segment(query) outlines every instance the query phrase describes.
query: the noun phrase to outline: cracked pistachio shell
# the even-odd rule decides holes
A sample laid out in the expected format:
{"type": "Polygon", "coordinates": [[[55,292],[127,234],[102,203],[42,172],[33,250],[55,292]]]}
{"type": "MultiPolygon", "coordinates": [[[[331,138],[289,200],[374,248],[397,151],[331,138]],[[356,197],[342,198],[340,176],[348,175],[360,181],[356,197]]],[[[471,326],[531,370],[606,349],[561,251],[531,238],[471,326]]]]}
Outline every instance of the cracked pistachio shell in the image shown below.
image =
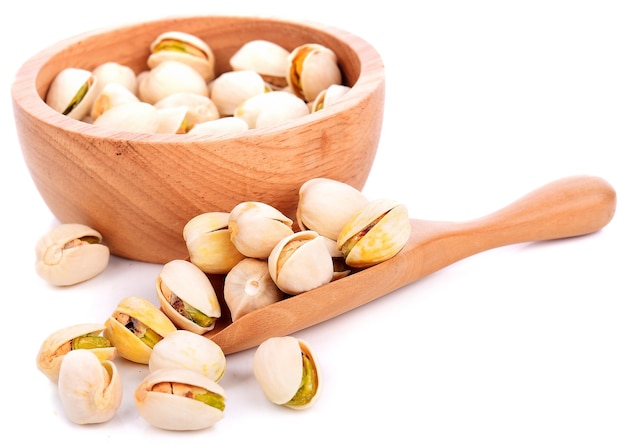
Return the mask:
{"type": "Polygon", "coordinates": [[[232,321],[235,321],[241,317],[259,308],[264,307],[280,300],[284,297],[284,293],[276,286],[269,273],[267,261],[265,260],[252,258],[244,258],[228,272],[225,278],[224,285],[224,298],[231,314],[232,321]]]}
{"type": "Polygon", "coordinates": [[[261,202],[248,201],[237,204],[230,212],[228,225],[232,243],[241,253],[248,257],[266,259],[276,244],[283,238],[292,234],[293,221],[272,206],[261,202]]]}
{"type": "Polygon", "coordinates": [[[187,64],[199,73],[206,82],[212,81],[215,76],[215,56],[210,46],[204,41],[198,37],[188,33],[177,31],[168,31],[160,35],[151,43],[150,47],[151,53],[147,61],[148,67],[152,69],[164,61],[172,60],[187,64]]]}
{"type": "Polygon", "coordinates": [[[200,74],[188,65],[184,63],[172,60],[167,60],[160,63],[145,74],[140,77],[138,87],[138,96],[141,101],[151,104],[154,104],[172,94],[179,93],[193,93],[208,96],[208,88],[207,84],[200,74]]]}
{"type": "Polygon", "coordinates": [[[288,70],[289,62],[288,63],[289,52],[283,47],[273,42],[265,40],[260,39],[250,41],[241,46],[237,52],[230,59],[230,65],[233,70],[251,70],[260,74],[266,82],[274,87],[281,88],[287,86],[286,74],[288,70]]]}
{"type": "Polygon", "coordinates": [[[326,89],[320,92],[314,100],[310,103],[310,107],[312,112],[319,111],[328,107],[332,105],[341,99],[346,93],[350,91],[350,87],[344,85],[333,84],[326,89]]]}
{"type": "Polygon", "coordinates": [[[186,108],[185,120],[190,128],[199,123],[216,120],[220,117],[217,107],[208,96],[192,93],[181,92],[170,95],[158,101],[153,105],[158,109],[184,107],[186,108]]]}
{"type": "Polygon", "coordinates": [[[216,321],[221,315],[221,309],[214,289],[207,275],[194,264],[185,260],[172,260],[164,265],[156,281],[156,292],[162,310],[173,323],[180,328],[199,334],[203,334],[213,329],[216,321]]]}
{"type": "Polygon", "coordinates": [[[198,215],[189,220],[183,229],[183,235],[191,262],[204,272],[210,274],[226,274],[245,257],[235,246],[231,240],[228,228],[229,212],[206,212],[198,215]]]}
{"type": "Polygon", "coordinates": [[[290,53],[287,80],[294,93],[303,99],[307,102],[313,101],[321,91],[327,89],[330,85],[342,83],[342,74],[337,63],[337,58],[334,52],[330,49],[322,45],[313,43],[309,43],[294,48],[290,53]]]}
{"type": "Polygon", "coordinates": [[[77,349],[72,351],[66,355],[61,366],[58,381],[58,392],[64,412],[68,419],[77,424],[89,424],[102,423],[110,420],[116,413],[121,404],[123,393],[122,379],[115,364],[109,360],[100,361],[94,354],[86,350],[77,349]]]}
{"type": "Polygon", "coordinates": [[[262,77],[254,71],[248,70],[243,71],[227,71],[218,76],[210,85],[209,97],[217,107],[221,116],[232,116],[238,106],[249,98],[269,91],[262,77]]]}
{"type": "Polygon", "coordinates": [[[333,278],[333,261],[324,238],[314,231],[307,230],[297,232],[280,240],[271,253],[268,259],[268,266],[270,275],[278,287],[287,294],[294,295],[313,289],[330,282],[333,278]]]}
{"type": "Polygon", "coordinates": [[[320,368],[316,359],[309,346],[305,341],[289,336],[270,338],[261,343],[255,352],[253,359],[253,372],[266,397],[273,403],[295,409],[304,409],[309,407],[318,399],[321,388],[320,368]]]}
{"type": "Polygon", "coordinates": [[[223,388],[215,381],[194,370],[178,368],[162,368],[149,373],[137,387],[134,393],[134,401],[140,416],[150,424],[161,429],[182,431],[204,429],[212,426],[223,418],[226,398],[223,388]]]}
{"type": "Polygon", "coordinates": [[[271,91],[264,94],[256,95],[247,99],[236,108],[233,115],[247,122],[249,128],[262,128],[276,126],[303,116],[310,114],[307,104],[301,99],[295,95],[284,91],[271,91]]]}
{"type": "Polygon", "coordinates": [[[119,355],[128,360],[138,363],[147,364],[155,344],[163,338],[177,330],[172,321],[150,301],[140,297],[130,296],[121,300],[112,314],[105,322],[104,336],[116,347],[119,355]]]}
{"type": "Polygon", "coordinates": [[[183,368],[196,371],[217,382],[224,376],[226,365],[226,358],[221,348],[212,340],[204,336],[185,330],[179,330],[164,338],[155,345],[148,364],[150,372],[164,368],[183,368]]]}
{"type": "Polygon", "coordinates": [[[215,137],[232,134],[236,134],[250,129],[245,121],[236,117],[223,117],[215,120],[199,123],[195,125],[189,130],[188,134],[200,135],[202,136],[215,137]]]}
{"type": "Polygon", "coordinates": [[[326,237],[336,240],[341,230],[349,220],[367,204],[368,200],[360,191],[346,183],[328,178],[314,178],[305,182],[300,188],[298,205],[296,213],[296,221],[301,230],[313,230],[326,237]]]}
{"type": "Polygon", "coordinates": [[[101,334],[105,327],[103,324],[91,323],[79,324],[63,328],[53,333],[46,338],[41,345],[36,358],[37,368],[53,382],[57,382],[62,361],[69,352],[78,348],[89,347],[84,349],[88,350],[97,356],[101,360],[113,360],[117,353],[117,349],[109,344],[107,339],[101,336],[101,334]]]}
{"type": "Polygon", "coordinates": [[[53,285],[60,286],[68,286],[91,279],[103,271],[108,264],[110,256],[109,248],[102,244],[102,237],[99,232],[83,224],[61,224],[51,229],[37,241],[35,250],[36,254],[36,271],[40,277],[53,285]]]}
{"type": "Polygon", "coordinates": [[[121,104],[139,102],[139,100],[136,95],[123,85],[118,83],[109,83],[102,89],[94,101],[91,109],[90,116],[93,121],[97,119],[107,110],[121,104]]]}
{"type": "Polygon", "coordinates": [[[57,74],[50,85],[45,100],[48,105],[55,110],[63,114],[78,120],[82,120],[90,111],[93,102],[97,93],[96,87],[98,82],[95,76],[88,70],[70,67],[64,69],[57,74]]]}
{"type": "Polygon", "coordinates": [[[93,123],[95,125],[105,127],[116,130],[140,133],[156,133],[159,128],[161,118],[157,110],[150,104],[143,102],[138,102],[130,101],[128,102],[119,104],[103,112],[93,123]]]}
{"type": "Polygon", "coordinates": [[[380,199],[370,202],[346,224],[339,235],[337,242],[338,247],[344,255],[348,266],[358,268],[364,268],[384,261],[394,256],[406,245],[411,233],[411,226],[406,206],[389,199],[380,199]]]}

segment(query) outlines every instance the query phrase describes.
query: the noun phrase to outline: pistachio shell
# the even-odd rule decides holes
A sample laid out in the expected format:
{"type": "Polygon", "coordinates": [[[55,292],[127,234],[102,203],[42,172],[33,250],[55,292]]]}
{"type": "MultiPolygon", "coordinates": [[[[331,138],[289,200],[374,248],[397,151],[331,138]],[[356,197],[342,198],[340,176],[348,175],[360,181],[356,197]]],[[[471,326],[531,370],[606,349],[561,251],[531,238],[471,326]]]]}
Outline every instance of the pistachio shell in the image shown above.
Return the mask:
{"type": "Polygon", "coordinates": [[[207,275],[195,265],[185,260],[172,260],[164,265],[156,281],[156,292],[162,311],[180,328],[188,330],[198,334],[203,334],[215,328],[215,322],[221,315],[221,309],[214,289],[207,275]]]}
{"type": "Polygon", "coordinates": [[[148,363],[154,345],[164,337],[176,331],[176,327],[169,318],[148,300],[140,297],[130,296],[121,300],[113,313],[105,322],[104,336],[117,348],[119,355],[131,361],[144,364],[148,363]]]}
{"type": "Polygon", "coordinates": [[[341,230],[349,220],[367,204],[368,200],[360,191],[348,184],[328,178],[314,178],[305,182],[300,188],[296,219],[301,230],[309,229],[317,232],[323,236],[336,240],[341,230]]]}
{"type": "Polygon", "coordinates": [[[290,93],[283,91],[272,91],[267,93],[256,95],[247,99],[236,108],[234,112],[234,116],[244,120],[248,124],[249,128],[263,128],[279,125],[309,114],[309,109],[306,103],[298,97],[290,93]]]}
{"type": "Polygon", "coordinates": [[[235,246],[231,241],[228,227],[229,213],[223,212],[207,212],[196,216],[189,220],[183,229],[183,235],[190,257],[190,261],[204,272],[210,274],[225,274],[245,257],[235,246]]]}
{"type": "Polygon", "coordinates": [[[394,256],[406,245],[411,233],[411,226],[406,206],[389,199],[380,199],[370,202],[346,224],[339,235],[337,242],[338,247],[343,253],[348,266],[358,268],[364,268],[384,261],[394,256]]]}
{"type": "Polygon", "coordinates": [[[284,297],[283,293],[276,285],[269,274],[268,265],[266,260],[250,258],[245,258],[232,268],[225,277],[224,288],[224,298],[231,314],[232,321],[235,321],[241,317],[257,309],[279,301],[284,297]]]}
{"type": "Polygon", "coordinates": [[[208,96],[193,93],[182,92],[172,94],[158,101],[153,105],[158,109],[184,107],[186,108],[185,118],[190,128],[199,123],[216,120],[220,117],[217,107],[208,96]]]}
{"type": "Polygon", "coordinates": [[[248,130],[249,128],[246,122],[240,118],[232,117],[223,117],[218,119],[197,124],[187,133],[208,137],[215,137],[239,133],[248,130]]]}
{"type": "Polygon", "coordinates": [[[248,70],[243,71],[228,71],[223,73],[214,80],[210,85],[209,96],[218,109],[221,116],[232,116],[239,105],[249,98],[261,94],[266,93],[268,90],[263,79],[258,73],[248,70]]]}
{"type": "Polygon", "coordinates": [[[57,74],[50,85],[46,95],[45,101],[50,107],[59,112],[75,119],[80,120],[84,118],[90,111],[93,102],[97,94],[97,78],[88,70],[70,67],[64,69],[57,74]]]}
{"type": "Polygon", "coordinates": [[[188,123],[186,119],[187,108],[183,106],[177,107],[170,107],[159,109],[155,108],[159,118],[159,124],[156,132],[162,134],[183,134],[187,132],[188,127],[188,123]]]}
{"type": "Polygon", "coordinates": [[[333,261],[325,242],[324,238],[314,231],[307,230],[298,232],[286,237],[279,241],[272,251],[268,259],[268,266],[270,275],[276,284],[283,292],[293,295],[308,291],[330,282],[333,277],[333,261]]]}
{"type": "Polygon", "coordinates": [[[332,85],[342,83],[342,74],[337,63],[337,58],[334,52],[329,48],[319,44],[310,43],[296,47],[290,52],[289,59],[289,66],[287,79],[295,94],[309,102],[314,100],[320,92],[332,85]]]}
{"type": "Polygon", "coordinates": [[[128,66],[116,62],[110,61],[97,66],[92,72],[92,75],[97,77],[96,98],[108,84],[113,83],[123,86],[135,96],[137,93],[137,77],[133,69],[128,66]]]}
{"type": "Polygon", "coordinates": [[[228,225],[232,242],[241,253],[248,257],[263,259],[268,258],[270,253],[279,240],[294,233],[291,227],[293,222],[278,210],[270,205],[260,202],[248,201],[237,204],[230,212],[228,225]]]}
{"type": "MultiPolygon", "coordinates": [[[[56,383],[58,381],[59,371],[64,358],[68,353],[78,347],[77,343],[73,343],[75,339],[87,336],[100,336],[105,327],[103,324],[91,323],[79,324],[63,328],[53,333],[46,338],[41,345],[36,358],[37,368],[48,377],[51,381],[56,383]]],[[[101,360],[113,360],[118,352],[114,346],[103,346],[105,347],[90,348],[86,349],[95,354],[101,360]]]]}
{"type": "Polygon", "coordinates": [[[177,31],[168,31],[159,35],[150,45],[151,54],[148,58],[147,63],[150,69],[166,61],[172,60],[187,64],[199,73],[206,82],[211,81],[215,75],[215,57],[211,48],[205,41],[194,35],[185,32],[177,31]]]}
{"type": "Polygon", "coordinates": [[[320,92],[312,102],[310,102],[310,107],[312,112],[319,111],[328,107],[334,104],[342,98],[346,94],[350,91],[350,87],[343,85],[333,84],[326,89],[320,92]]]}
{"type": "Polygon", "coordinates": [[[288,68],[288,63],[289,51],[274,42],[259,39],[250,41],[241,46],[237,52],[230,58],[230,65],[233,70],[251,70],[260,74],[266,82],[276,87],[284,87],[286,84],[286,75],[288,68]]]}
{"type": "Polygon", "coordinates": [[[101,361],[92,353],[86,350],[77,349],[70,352],[64,358],[60,369],[58,381],[58,393],[66,416],[73,422],[79,424],[87,424],[102,423],[110,420],[116,413],[121,403],[123,394],[122,379],[114,363],[108,360],[101,361]]]}
{"type": "Polygon", "coordinates": [[[261,343],[255,352],[253,359],[253,372],[266,397],[273,403],[296,409],[304,409],[309,407],[318,399],[321,389],[320,367],[310,347],[305,341],[289,336],[270,338],[261,343]],[[302,377],[307,367],[307,379],[302,377]],[[305,357],[309,362],[304,362],[305,357]],[[302,391],[298,393],[302,385],[302,391]]]}
{"type": "Polygon", "coordinates": [[[130,102],[119,104],[103,112],[93,123],[95,125],[109,128],[114,130],[141,133],[155,133],[158,131],[161,119],[156,109],[151,105],[147,103],[130,101],[130,102]]]}
{"type": "Polygon", "coordinates": [[[147,422],[156,427],[168,430],[198,430],[210,427],[223,418],[226,396],[224,391],[218,383],[196,371],[182,368],[164,368],[150,372],[138,386],[134,393],[134,399],[138,412],[147,422]],[[192,391],[198,391],[210,394],[211,398],[222,403],[218,406],[214,406],[193,398],[192,391]],[[177,394],[169,393],[164,389],[175,389],[177,394]]]}
{"type": "Polygon", "coordinates": [[[108,83],[100,92],[94,101],[91,109],[90,116],[93,121],[97,120],[104,112],[115,106],[132,102],[140,102],[136,95],[123,85],[119,83],[108,83]]]}
{"type": "Polygon", "coordinates": [[[108,264],[110,256],[109,248],[101,243],[102,237],[99,232],[83,224],[61,224],[51,229],[37,241],[35,250],[36,254],[36,262],[35,266],[37,274],[51,284],[59,286],[67,286],[82,282],[94,277],[103,271],[108,264]]]}
{"type": "Polygon", "coordinates": [[[333,281],[344,277],[350,274],[352,271],[346,264],[344,255],[339,249],[335,240],[322,236],[333,262],[333,281]]]}
{"type": "Polygon", "coordinates": [[[193,93],[208,96],[208,87],[204,79],[195,69],[184,63],[172,60],[167,60],[160,63],[149,71],[146,75],[140,78],[138,88],[138,97],[144,102],[154,104],[172,94],[179,93],[193,93]]]}
{"type": "Polygon", "coordinates": [[[154,346],[148,365],[151,372],[164,368],[183,368],[196,371],[217,382],[223,377],[226,366],[226,358],[221,348],[209,338],[186,330],[179,330],[165,337],[154,346]]]}

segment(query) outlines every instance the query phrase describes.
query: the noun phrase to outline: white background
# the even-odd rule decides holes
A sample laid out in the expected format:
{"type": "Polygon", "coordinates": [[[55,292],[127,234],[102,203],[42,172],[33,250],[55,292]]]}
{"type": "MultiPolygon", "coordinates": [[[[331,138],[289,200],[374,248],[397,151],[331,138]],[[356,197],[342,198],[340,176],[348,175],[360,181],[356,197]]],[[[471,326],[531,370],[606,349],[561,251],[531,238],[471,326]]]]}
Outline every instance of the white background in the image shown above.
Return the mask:
{"type": "Polygon", "coordinates": [[[626,12],[622,0],[583,0],[359,2],[214,1],[154,2],[111,1],[105,2],[22,0],[0,16],[3,62],[1,86],[2,144],[0,165],[2,185],[2,285],[3,291],[1,428],[4,436],[71,442],[127,442],[158,439],[162,442],[313,442],[355,440],[428,443],[625,443],[626,439],[626,307],[624,210],[620,198],[626,190],[623,155],[626,141],[626,12]],[[174,15],[214,14],[232,13],[312,20],[337,26],[361,36],[378,49],[386,64],[387,89],[384,125],[378,155],[364,191],[368,197],[391,197],[406,203],[414,219],[467,220],[494,211],[544,183],[572,174],[590,174],[606,178],[618,192],[618,209],[612,222],[599,233],[569,240],[504,247],[469,258],[343,316],[298,333],[317,352],[325,385],[321,398],[312,409],[298,412],[271,405],[263,396],[251,373],[252,350],[229,356],[223,386],[229,396],[225,418],[213,428],[193,433],[169,433],[149,427],[135,412],[131,393],[146,369],[120,362],[126,385],[124,404],[110,423],[77,427],[65,418],[54,386],[35,367],[35,356],[42,340],[53,331],[74,323],[104,321],[120,298],[131,295],[153,298],[153,281],[160,267],[113,258],[105,272],[89,282],[66,289],[53,289],[34,274],[34,242],[56,222],[34,188],[22,159],[13,124],[9,90],[15,71],[28,57],[59,40],[97,28],[174,15]]]}

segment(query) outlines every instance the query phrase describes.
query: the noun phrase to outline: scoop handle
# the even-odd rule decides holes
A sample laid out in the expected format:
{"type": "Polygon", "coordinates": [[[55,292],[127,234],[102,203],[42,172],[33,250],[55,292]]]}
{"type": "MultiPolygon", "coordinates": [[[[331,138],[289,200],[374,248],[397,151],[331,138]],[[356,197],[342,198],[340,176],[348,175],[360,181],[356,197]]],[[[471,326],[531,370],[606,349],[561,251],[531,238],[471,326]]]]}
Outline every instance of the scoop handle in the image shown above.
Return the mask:
{"type": "Polygon", "coordinates": [[[412,232],[417,241],[411,253],[420,257],[406,258],[412,263],[421,263],[420,268],[409,273],[409,279],[415,280],[464,258],[490,249],[519,243],[573,237],[592,233],[599,230],[608,224],[614,215],[616,207],[616,192],[606,180],[593,176],[571,176],[551,182],[529,193],[505,207],[486,216],[465,222],[449,222],[413,221],[412,232]]]}

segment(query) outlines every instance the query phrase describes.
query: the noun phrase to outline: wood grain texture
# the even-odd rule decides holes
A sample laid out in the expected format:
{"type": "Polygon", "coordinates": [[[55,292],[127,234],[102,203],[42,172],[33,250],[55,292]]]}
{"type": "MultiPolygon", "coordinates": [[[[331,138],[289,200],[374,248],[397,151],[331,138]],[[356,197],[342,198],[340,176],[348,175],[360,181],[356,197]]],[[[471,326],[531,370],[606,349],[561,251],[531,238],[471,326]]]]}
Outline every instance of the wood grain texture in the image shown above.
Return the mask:
{"type": "Polygon", "coordinates": [[[215,16],[207,17],[173,18],[84,34],[53,45],[28,60],[17,73],[12,91],[16,127],[24,159],[35,184],[50,210],[63,223],[74,222],[89,225],[100,232],[114,255],[158,264],[188,255],[181,235],[184,224],[195,215],[209,211],[229,211],[241,201],[259,200],[274,206],[294,219],[300,185],[312,177],[329,177],[362,189],[375,159],[382,123],[384,103],[384,67],[379,54],[366,41],[345,31],[317,24],[297,23],[268,18],[215,16]],[[205,40],[215,52],[218,73],[229,70],[228,60],[241,45],[252,39],[268,39],[291,49],[303,43],[318,42],[335,50],[346,82],[352,91],[333,107],[270,129],[251,130],[241,135],[208,139],[190,135],[133,134],[100,128],[64,116],[48,107],[43,101],[49,84],[59,71],[68,67],[92,69],[101,63],[113,61],[130,66],[138,73],[145,68],[149,45],[157,35],[170,30],[189,32],[205,40]]]}
{"type": "Polygon", "coordinates": [[[206,334],[228,354],[254,347],[269,337],[287,335],[325,321],[369,302],[467,257],[487,250],[512,244],[580,236],[598,231],[612,220],[616,206],[616,193],[612,186],[601,178],[590,176],[571,176],[545,185],[500,210],[481,218],[465,222],[448,222],[412,220],[412,234],[406,246],[399,254],[387,261],[316,289],[281,301],[243,316],[233,323],[224,317],[215,330],[206,334]]]}

